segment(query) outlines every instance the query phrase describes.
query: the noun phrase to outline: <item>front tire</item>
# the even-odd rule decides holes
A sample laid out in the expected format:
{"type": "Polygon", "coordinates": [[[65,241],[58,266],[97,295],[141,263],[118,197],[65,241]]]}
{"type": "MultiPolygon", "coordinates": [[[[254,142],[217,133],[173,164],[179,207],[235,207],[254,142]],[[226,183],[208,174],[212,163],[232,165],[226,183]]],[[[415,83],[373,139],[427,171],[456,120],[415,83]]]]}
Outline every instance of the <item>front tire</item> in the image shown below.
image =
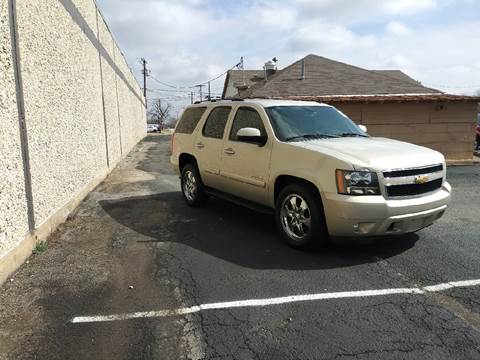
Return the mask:
{"type": "Polygon", "coordinates": [[[182,192],[184,199],[189,206],[194,207],[199,207],[204,206],[208,199],[208,197],[205,192],[203,183],[200,176],[199,172],[196,166],[192,164],[186,164],[182,170],[181,177],[181,186],[182,192]]]}
{"type": "Polygon", "coordinates": [[[295,248],[302,248],[309,247],[313,245],[322,245],[328,242],[329,239],[321,200],[317,192],[309,186],[301,184],[292,184],[285,187],[280,193],[276,202],[276,209],[275,213],[277,228],[280,233],[289,245],[295,248]]]}

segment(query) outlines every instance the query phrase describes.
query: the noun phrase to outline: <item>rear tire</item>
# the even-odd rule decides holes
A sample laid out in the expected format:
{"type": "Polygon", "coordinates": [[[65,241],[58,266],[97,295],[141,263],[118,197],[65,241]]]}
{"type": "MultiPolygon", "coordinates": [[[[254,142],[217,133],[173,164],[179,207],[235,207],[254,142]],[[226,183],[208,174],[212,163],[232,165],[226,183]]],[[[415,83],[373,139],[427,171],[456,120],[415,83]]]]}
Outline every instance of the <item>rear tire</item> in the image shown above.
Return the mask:
{"type": "Polygon", "coordinates": [[[204,186],[197,168],[194,164],[189,163],[184,166],[182,170],[181,177],[181,186],[183,197],[187,204],[192,207],[199,207],[204,206],[208,199],[208,195],[205,193],[204,186]]]}
{"type": "Polygon", "coordinates": [[[329,238],[325,220],[322,202],[317,192],[309,186],[301,184],[291,184],[282,189],[277,199],[275,213],[277,228],[281,235],[289,245],[295,248],[305,248],[314,245],[323,245],[327,243],[329,238]]]}

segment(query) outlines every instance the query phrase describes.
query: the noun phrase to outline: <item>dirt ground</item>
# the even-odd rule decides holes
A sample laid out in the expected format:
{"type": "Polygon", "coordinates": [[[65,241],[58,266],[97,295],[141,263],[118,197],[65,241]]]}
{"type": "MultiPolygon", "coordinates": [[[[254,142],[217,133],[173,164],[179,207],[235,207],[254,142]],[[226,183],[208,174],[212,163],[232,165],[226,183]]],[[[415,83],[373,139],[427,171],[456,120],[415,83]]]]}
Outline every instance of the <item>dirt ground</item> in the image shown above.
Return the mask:
{"type": "MultiPolygon", "coordinates": [[[[141,142],[101,185],[96,188],[57,231],[48,240],[46,251],[32,255],[28,261],[0,289],[0,359],[128,359],[159,358],[158,354],[174,356],[183,347],[180,334],[186,325],[178,321],[134,321],[96,326],[74,326],[68,323],[73,315],[118,312],[179,306],[176,302],[175,286],[158,271],[157,261],[161,256],[162,249],[149,237],[135,232],[112,219],[102,206],[112,200],[127,196],[145,196],[156,191],[156,177],[160,169],[164,172],[170,165],[164,162],[150,162],[149,158],[157,156],[153,147],[156,134],[141,142]]],[[[137,220],[160,224],[164,220],[160,211],[150,213],[151,218],[137,220]]]]}

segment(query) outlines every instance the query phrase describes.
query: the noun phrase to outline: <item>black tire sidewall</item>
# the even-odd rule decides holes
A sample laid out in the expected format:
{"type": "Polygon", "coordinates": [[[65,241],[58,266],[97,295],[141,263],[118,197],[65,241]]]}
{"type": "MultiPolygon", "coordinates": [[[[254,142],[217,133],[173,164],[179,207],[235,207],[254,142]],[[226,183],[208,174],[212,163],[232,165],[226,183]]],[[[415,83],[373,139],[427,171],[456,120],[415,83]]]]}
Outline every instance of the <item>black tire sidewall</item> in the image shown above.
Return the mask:
{"type": "Polygon", "coordinates": [[[328,233],[326,227],[322,203],[319,194],[309,186],[301,184],[292,184],[287,186],[282,190],[277,198],[275,210],[276,225],[278,230],[286,242],[291,246],[297,248],[303,248],[310,247],[314,245],[322,245],[326,243],[328,239],[328,233]],[[311,230],[305,238],[299,241],[291,238],[286,232],[283,227],[281,217],[281,208],[283,200],[290,194],[298,194],[307,202],[311,215],[311,230]]]}

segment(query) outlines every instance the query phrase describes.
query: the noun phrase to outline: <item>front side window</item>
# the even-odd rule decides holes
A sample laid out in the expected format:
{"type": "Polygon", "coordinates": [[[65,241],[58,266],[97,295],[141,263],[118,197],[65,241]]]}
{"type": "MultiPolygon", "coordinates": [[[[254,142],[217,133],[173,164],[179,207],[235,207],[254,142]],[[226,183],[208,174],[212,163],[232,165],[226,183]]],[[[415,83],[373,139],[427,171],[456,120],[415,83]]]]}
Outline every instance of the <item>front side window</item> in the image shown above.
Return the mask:
{"type": "Polygon", "coordinates": [[[281,141],[294,141],[303,139],[316,138],[355,137],[368,137],[368,135],[364,132],[350,119],[345,115],[333,107],[327,106],[276,106],[265,109],[268,115],[273,128],[277,137],[281,141]]]}
{"type": "Polygon", "coordinates": [[[206,109],[206,107],[193,107],[185,110],[176,128],[176,133],[180,133],[189,134],[193,133],[193,132],[206,109]]]}
{"type": "Polygon", "coordinates": [[[246,107],[242,107],[237,110],[232,126],[230,133],[229,139],[233,141],[238,141],[237,137],[237,133],[239,129],[246,128],[254,128],[259,129],[262,136],[266,136],[266,132],[261,118],[259,114],[255,109],[246,107]]]}
{"type": "Polygon", "coordinates": [[[215,107],[210,113],[207,119],[202,132],[203,136],[212,138],[221,139],[223,138],[224,130],[232,107],[215,107]]]}

